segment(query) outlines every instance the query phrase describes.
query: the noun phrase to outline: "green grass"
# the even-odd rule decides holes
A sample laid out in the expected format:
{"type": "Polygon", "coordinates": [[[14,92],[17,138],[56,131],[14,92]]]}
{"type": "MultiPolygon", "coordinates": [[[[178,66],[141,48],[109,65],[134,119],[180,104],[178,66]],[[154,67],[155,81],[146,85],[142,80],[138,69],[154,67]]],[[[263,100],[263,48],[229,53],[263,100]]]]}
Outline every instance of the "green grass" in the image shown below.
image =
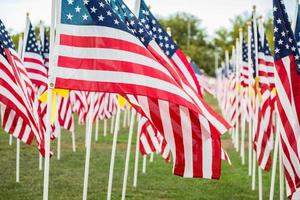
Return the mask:
{"type": "MultiPolygon", "coordinates": [[[[178,177],[172,175],[172,166],[164,162],[159,156],[155,155],[153,163],[147,162],[147,174],[141,174],[142,159],[140,159],[139,168],[138,186],[135,190],[132,186],[133,178],[133,173],[134,153],[135,145],[132,146],[129,176],[128,180],[127,199],[164,200],[179,199],[177,200],[190,199],[198,200],[203,199],[223,199],[227,200],[244,199],[258,199],[258,191],[250,191],[251,179],[248,175],[248,170],[247,165],[242,166],[239,155],[231,148],[229,137],[224,135],[223,142],[230,156],[233,166],[222,162],[222,174],[221,179],[217,181],[198,179],[185,179],[178,177]]],[[[0,199],[6,200],[41,199],[43,190],[43,172],[38,170],[38,152],[34,147],[21,144],[20,169],[20,183],[15,183],[15,139],[12,146],[8,146],[8,135],[3,133],[3,129],[0,129],[0,199]]],[[[62,137],[62,154],[60,162],[56,158],[56,142],[51,143],[54,154],[50,164],[50,176],[49,199],[63,199],[78,200],[82,199],[84,166],[85,160],[84,136],[85,126],[76,126],[76,138],[77,152],[73,154],[71,144],[71,135],[63,130],[62,137]]],[[[100,127],[99,141],[96,143],[93,136],[91,156],[88,195],[88,199],[105,199],[107,190],[108,175],[111,152],[112,135],[108,134],[107,138],[103,138],[102,123],[100,127]]],[[[121,128],[118,140],[117,153],[115,164],[113,188],[113,199],[120,199],[122,187],[127,142],[128,128],[125,129],[121,128]]],[[[270,173],[263,172],[263,183],[264,199],[268,199],[269,193],[270,173]]],[[[217,109],[216,102],[212,97],[206,97],[209,102],[217,109]]],[[[278,187],[274,196],[278,198],[278,187]]],[[[135,136],[132,141],[135,143],[135,136]]]]}

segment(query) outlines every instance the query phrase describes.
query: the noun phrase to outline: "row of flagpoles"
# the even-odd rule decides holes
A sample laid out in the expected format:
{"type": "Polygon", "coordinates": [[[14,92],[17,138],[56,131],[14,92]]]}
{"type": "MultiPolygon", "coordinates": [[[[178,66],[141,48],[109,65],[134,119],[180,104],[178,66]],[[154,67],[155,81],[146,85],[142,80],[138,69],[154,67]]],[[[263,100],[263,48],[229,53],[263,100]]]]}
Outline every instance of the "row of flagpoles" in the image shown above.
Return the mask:
{"type": "MultiPolygon", "coordinates": [[[[293,199],[299,199],[297,190],[298,176],[297,164],[295,164],[299,158],[292,157],[293,154],[289,148],[281,143],[285,137],[291,137],[293,126],[298,126],[299,122],[297,121],[289,127],[290,119],[286,122],[283,118],[284,105],[288,107],[288,104],[284,103],[282,98],[285,94],[286,90],[280,90],[283,84],[297,84],[295,79],[288,79],[289,77],[282,74],[282,69],[286,69],[288,73],[297,75],[296,67],[298,63],[297,47],[283,1],[277,1],[273,0],[274,24],[275,61],[271,53],[264,28],[262,18],[257,16],[255,7],[254,7],[251,20],[248,23],[248,39],[243,37],[243,30],[240,28],[240,36],[236,41],[236,45],[233,47],[231,59],[229,59],[229,52],[225,51],[225,60],[220,68],[216,68],[217,80],[215,93],[224,116],[229,119],[234,128],[231,131],[232,141],[237,152],[240,152],[241,159],[243,166],[245,163],[245,147],[246,123],[248,123],[248,173],[252,178],[251,188],[255,191],[257,170],[258,170],[258,184],[259,200],[263,199],[263,190],[262,170],[268,171],[272,168],[270,193],[269,200],[274,199],[275,181],[277,163],[279,163],[280,195],[280,199],[284,199],[284,173],[286,184],[286,192],[289,197],[293,199]],[[281,60],[287,55],[295,57],[288,63],[281,60]],[[291,159],[291,163],[284,162],[286,156],[291,159]],[[296,171],[294,175],[288,168],[291,167],[296,171]],[[271,156],[273,150],[273,161],[271,156]],[[285,44],[285,37],[288,38],[285,44]],[[273,140],[275,136],[275,145],[273,140]],[[281,82],[277,80],[281,78],[281,82]]],[[[297,118],[292,113],[292,109],[285,114],[297,118]]],[[[297,24],[297,11],[292,23],[297,24]]],[[[297,96],[298,89],[293,95],[297,96]]],[[[296,107],[295,112],[299,112],[296,107]]],[[[294,139],[299,140],[297,136],[294,139]]],[[[292,141],[289,141],[291,146],[292,141]]]]}

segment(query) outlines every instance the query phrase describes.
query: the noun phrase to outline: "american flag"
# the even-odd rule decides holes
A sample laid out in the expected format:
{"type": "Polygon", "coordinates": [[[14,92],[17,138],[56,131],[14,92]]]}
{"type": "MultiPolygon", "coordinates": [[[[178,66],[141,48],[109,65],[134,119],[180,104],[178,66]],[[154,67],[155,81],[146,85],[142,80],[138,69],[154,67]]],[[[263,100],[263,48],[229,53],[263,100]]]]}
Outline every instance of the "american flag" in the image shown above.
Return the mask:
{"type": "Polygon", "coordinates": [[[106,2],[102,0],[98,1],[94,0],[74,1],[61,0],[59,2],[61,13],[59,13],[60,19],[57,25],[57,37],[54,56],[54,60],[57,60],[53,70],[53,81],[57,88],[62,88],[101,92],[112,92],[122,94],[138,94],[171,101],[175,99],[177,103],[191,108],[197,110],[192,100],[181,88],[175,81],[171,75],[151,54],[135,36],[132,32],[120,19],[106,2]]]}
{"type": "Polygon", "coordinates": [[[70,96],[63,98],[65,97],[58,96],[58,119],[60,126],[67,130],[72,131],[70,132],[74,131],[74,119],[72,107],[73,107],[70,96]]]}
{"type": "Polygon", "coordinates": [[[24,56],[23,54],[24,60],[24,65],[33,84],[37,86],[38,87],[42,86],[47,87],[47,70],[44,64],[44,61],[40,46],[38,45],[37,40],[36,33],[35,35],[34,29],[29,19],[29,17],[27,17],[27,26],[24,37],[24,56]]]}
{"type": "Polygon", "coordinates": [[[274,74],[274,59],[270,51],[266,37],[266,35],[262,38],[259,33],[258,36],[259,40],[258,45],[258,65],[259,83],[258,81],[259,86],[258,93],[259,98],[258,119],[258,123],[254,139],[254,146],[257,153],[257,158],[258,164],[263,170],[269,171],[271,166],[271,152],[273,148],[272,122],[272,115],[274,106],[271,105],[271,93],[270,80],[274,80],[274,76],[270,76],[270,74],[274,74]]]}
{"type": "MultiPolygon", "coordinates": [[[[187,109],[182,107],[178,107],[168,102],[159,101],[148,98],[140,97],[135,100],[129,97],[130,102],[135,106],[139,106],[141,105],[146,112],[145,115],[150,119],[152,119],[153,126],[162,133],[171,147],[174,160],[174,173],[181,176],[192,177],[219,178],[220,172],[217,166],[220,164],[220,157],[214,159],[208,158],[213,154],[209,154],[213,152],[220,155],[220,147],[217,143],[218,137],[218,131],[211,127],[211,124],[202,115],[200,118],[187,109]],[[200,156],[204,152],[211,152],[203,157],[200,156]],[[203,160],[208,160],[213,161],[204,164],[203,160]],[[177,116],[171,113],[177,113],[181,113],[177,116]],[[216,134],[216,137],[210,136],[210,134],[216,134]],[[193,145],[190,144],[192,138],[193,145]],[[160,112],[160,116],[156,115],[160,112]],[[202,129],[198,127],[202,125],[202,129]],[[190,127],[194,127],[191,131],[190,127]],[[197,147],[199,151],[195,151],[197,147]],[[179,151],[183,151],[182,155],[179,151]],[[199,118],[201,122],[199,125],[199,118]]],[[[159,60],[170,70],[175,69],[170,65],[168,63],[168,59],[164,57],[164,54],[161,50],[149,36],[148,32],[130,11],[126,5],[121,1],[115,0],[110,2],[115,12],[119,14],[120,18],[125,21],[128,26],[144,44],[152,53],[159,60]]],[[[180,81],[184,82],[182,77],[178,77],[180,81]]],[[[207,111],[206,108],[202,109],[207,111]]]]}
{"type": "Polygon", "coordinates": [[[33,86],[28,77],[27,71],[25,69],[20,58],[4,25],[0,19],[0,69],[1,73],[0,80],[0,95],[2,122],[4,129],[11,134],[28,144],[30,144],[35,137],[39,149],[42,155],[44,155],[44,133],[42,130],[39,117],[36,108],[34,105],[34,93],[27,91],[33,91],[33,86]],[[33,94],[33,96],[29,95],[33,94]]]}
{"type": "Polygon", "coordinates": [[[293,199],[300,199],[300,192],[299,188],[300,182],[300,170],[299,149],[300,151],[299,142],[299,137],[300,127],[299,122],[300,116],[300,88],[300,78],[299,74],[300,70],[299,55],[295,38],[293,34],[284,3],[283,1],[277,0],[273,0],[273,18],[274,32],[275,54],[275,84],[277,91],[277,105],[279,114],[278,125],[280,134],[282,149],[282,161],[284,166],[287,185],[287,195],[293,199]]]}

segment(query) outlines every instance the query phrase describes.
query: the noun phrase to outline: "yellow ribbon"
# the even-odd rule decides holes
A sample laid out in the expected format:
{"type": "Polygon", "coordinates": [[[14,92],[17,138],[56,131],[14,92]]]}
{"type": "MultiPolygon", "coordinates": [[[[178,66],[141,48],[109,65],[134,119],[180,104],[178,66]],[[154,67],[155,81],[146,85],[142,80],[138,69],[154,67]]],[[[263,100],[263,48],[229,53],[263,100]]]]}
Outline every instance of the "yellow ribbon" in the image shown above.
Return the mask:
{"type": "Polygon", "coordinates": [[[276,88],[273,88],[271,92],[274,97],[278,94],[277,93],[276,88]]]}
{"type": "Polygon", "coordinates": [[[120,95],[118,95],[118,104],[120,107],[120,108],[124,109],[126,105],[131,106],[129,103],[125,98],[120,95]]]}
{"type": "MultiPolygon", "coordinates": [[[[53,89],[52,94],[52,104],[51,117],[50,121],[52,125],[53,124],[57,118],[58,113],[57,102],[57,95],[58,95],[64,98],[68,97],[69,93],[69,90],[61,89],[53,89]]],[[[39,98],[39,99],[42,103],[46,103],[47,101],[48,95],[48,91],[47,89],[39,98]]]]}

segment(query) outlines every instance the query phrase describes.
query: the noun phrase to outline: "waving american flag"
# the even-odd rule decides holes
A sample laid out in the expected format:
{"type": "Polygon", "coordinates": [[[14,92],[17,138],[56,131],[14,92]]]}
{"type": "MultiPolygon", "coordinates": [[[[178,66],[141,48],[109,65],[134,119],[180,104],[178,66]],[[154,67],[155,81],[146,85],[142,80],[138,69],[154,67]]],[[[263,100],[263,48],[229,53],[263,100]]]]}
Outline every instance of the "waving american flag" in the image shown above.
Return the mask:
{"type": "Polygon", "coordinates": [[[300,165],[299,154],[300,150],[299,141],[300,126],[299,122],[300,116],[300,89],[300,76],[299,74],[300,70],[299,55],[294,35],[289,21],[284,2],[279,0],[273,0],[273,12],[274,18],[273,20],[275,41],[274,39],[275,49],[275,84],[277,91],[277,104],[279,115],[278,114],[279,119],[277,121],[280,133],[282,149],[282,159],[285,170],[285,175],[287,183],[287,194],[294,199],[300,199],[300,165]]]}

